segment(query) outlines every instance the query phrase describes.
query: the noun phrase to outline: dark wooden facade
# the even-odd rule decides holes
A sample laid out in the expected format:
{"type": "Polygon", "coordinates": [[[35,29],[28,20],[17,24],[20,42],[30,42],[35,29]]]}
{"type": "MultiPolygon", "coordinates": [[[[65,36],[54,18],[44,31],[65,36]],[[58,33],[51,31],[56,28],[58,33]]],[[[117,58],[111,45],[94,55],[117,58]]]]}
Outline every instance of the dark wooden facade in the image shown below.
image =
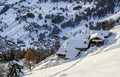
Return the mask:
{"type": "Polygon", "coordinates": [[[58,58],[61,59],[65,59],[66,57],[66,55],[64,54],[57,54],[58,58]]]}
{"type": "Polygon", "coordinates": [[[104,45],[104,40],[97,37],[96,38],[90,39],[90,46],[95,46],[93,45],[100,46],[104,45]]]}

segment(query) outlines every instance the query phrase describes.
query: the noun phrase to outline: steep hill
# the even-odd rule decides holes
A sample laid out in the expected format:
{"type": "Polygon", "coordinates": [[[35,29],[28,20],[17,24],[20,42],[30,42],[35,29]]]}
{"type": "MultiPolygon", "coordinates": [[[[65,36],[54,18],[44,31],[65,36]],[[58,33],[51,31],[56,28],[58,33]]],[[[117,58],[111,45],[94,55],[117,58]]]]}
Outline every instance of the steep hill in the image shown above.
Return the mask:
{"type": "Polygon", "coordinates": [[[114,28],[110,31],[114,33],[109,39],[109,44],[99,48],[95,51],[93,53],[89,53],[85,58],[84,56],[76,60],[70,61],[72,62],[65,63],[61,65],[56,66],[45,69],[40,69],[41,65],[37,67],[33,70],[32,74],[26,73],[27,74],[23,77],[36,77],[40,76],[45,77],[89,77],[87,76],[96,77],[102,77],[100,76],[107,77],[119,77],[120,75],[119,70],[120,72],[120,55],[119,57],[120,51],[120,26],[118,26],[114,28]]]}
{"type": "MultiPolygon", "coordinates": [[[[83,27],[88,26],[90,27],[90,29],[100,30],[101,28],[101,21],[100,24],[97,23],[106,17],[116,13],[120,11],[120,4],[119,0],[74,0],[0,0],[0,36],[1,50],[9,49],[14,48],[26,48],[30,47],[41,48],[48,48],[52,47],[54,43],[57,39],[59,41],[63,41],[67,38],[66,33],[67,33],[72,29],[77,28],[83,26],[83,27]]],[[[119,18],[120,19],[119,17],[115,22],[119,22],[119,18]]]]}

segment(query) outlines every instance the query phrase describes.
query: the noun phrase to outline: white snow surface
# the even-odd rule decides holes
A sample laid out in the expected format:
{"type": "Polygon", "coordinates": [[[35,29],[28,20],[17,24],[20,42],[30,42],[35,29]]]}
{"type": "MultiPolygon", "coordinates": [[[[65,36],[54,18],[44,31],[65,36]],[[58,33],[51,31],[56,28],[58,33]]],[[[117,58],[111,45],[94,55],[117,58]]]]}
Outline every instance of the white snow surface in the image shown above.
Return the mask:
{"type": "Polygon", "coordinates": [[[105,37],[107,37],[110,33],[110,31],[108,30],[91,30],[91,34],[99,33],[100,34],[104,36],[105,37]]]}
{"type": "MultiPolygon", "coordinates": [[[[120,26],[118,26],[114,28],[110,31],[114,33],[113,34],[112,36],[108,38],[108,44],[103,46],[99,48],[95,51],[93,53],[89,53],[85,58],[84,56],[78,59],[74,60],[70,62],[65,63],[61,65],[56,66],[44,69],[40,69],[36,67],[38,69],[34,69],[31,75],[30,73],[29,75],[28,71],[24,77],[120,77],[120,54],[119,56],[120,52],[120,26]]],[[[42,65],[37,66],[39,67],[42,65]]]]}
{"type": "MultiPolygon", "coordinates": [[[[38,34],[45,32],[48,32],[48,34],[46,34],[46,39],[48,35],[51,31],[45,30],[44,31],[40,30],[39,29],[38,33],[30,33],[29,31],[25,31],[24,27],[29,25],[28,22],[31,23],[31,22],[35,22],[41,26],[46,23],[43,21],[45,20],[45,16],[48,15],[53,14],[55,15],[60,14],[65,17],[64,21],[62,22],[65,22],[72,18],[74,18],[74,15],[80,12],[80,11],[84,11],[84,9],[86,9],[88,7],[92,8],[96,6],[92,3],[87,3],[84,5],[82,1],[78,4],[76,2],[70,3],[66,2],[62,2],[54,3],[55,2],[40,3],[39,0],[27,0],[20,3],[19,4],[20,0],[8,0],[4,1],[4,0],[2,1],[6,3],[4,4],[16,4],[5,13],[7,14],[4,14],[0,15],[0,19],[1,19],[3,23],[7,23],[7,27],[3,29],[3,32],[0,32],[0,36],[10,38],[8,39],[13,39],[16,43],[18,39],[20,40],[24,40],[26,47],[24,48],[33,47],[35,46],[29,44],[32,42],[32,38],[36,39],[33,41],[38,41],[38,34]],[[16,22],[16,17],[21,16],[23,16],[27,14],[28,13],[27,10],[29,10],[29,12],[34,14],[35,16],[35,17],[31,19],[32,18],[26,18],[28,19],[24,22],[23,20],[20,24],[17,20],[16,22]],[[74,7],[78,5],[82,5],[83,8],[79,10],[73,10],[73,6],[74,7]],[[60,8],[64,8],[67,7],[68,9],[68,11],[64,12],[61,10],[60,9],[60,8]],[[43,19],[41,20],[38,19],[38,15],[41,14],[42,14],[43,19]],[[23,10],[20,14],[16,11],[18,10],[23,10]],[[66,12],[69,15],[67,16],[66,17],[66,12]],[[22,8],[20,7],[25,6],[22,8]],[[52,9],[55,8],[55,10],[52,9]]],[[[63,34],[62,32],[60,35],[60,36],[64,36],[65,34],[65,30],[66,32],[66,33],[70,30],[72,29],[62,29],[63,34]]],[[[50,20],[48,18],[47,20],[47,24],[52,28],[53,26],[50,20]]],[[[4,6],[0,6],[0,11],[3,7],[4,6]]],[[[60,24],[57,25],[59,28],[62,23],[60,24]]],[[[51,39],[51,40],[53,39],[49,38],[47,39],[51,39]]],[[[2,0],[0,0],[1,3],[2,0]]],[[[84,24],[83,25],[84,27],[84,24]]]]}
{"type": "Polygon", "coordinates": [[[106,17],[105,19],[101,20],[101,22],[109,20],[113,19],[111,20],[117,20],[120,16],[120,12],[116,12],[118,13],[111,15],[113,16],[106,17]]]}
{"type": "Polygon", "coordinates": [[[104,36],[98,33],[94,33],[96,34],[92,34],[90,38],[91,39],[98,37],[99,38],[103,40],[105,40],[104,36]]]}
{"type": "MultiPolygon", "coordinates": [[[[79,32],[84,29],[83,33],[84,31],[85,33],[86,29],[85,24],[89,24],[88,23],[93,21],[95,22],[102,21],[101,19],[97,18],[93,19],[92,17],[90,20],[86,21],[84,20],[80,22],[79,26],[76,26],[74,30],[71,31],[72,28],[61,29],[61,24],[71,19],[74,19],[76,14],[79,14],[81,12],[85,12],[84,10],[89,7],[89,8],[93,8],[97,5],[94,4],[94,2],[90,3],[86,3],[84,4],[81,0],[79,4],[75,2],[71,3],[65,2],[60,2],[56,3],[52,2],[48,2],[44,3],[38,1],[40,0],[26,0],[22,2],[20,1],[22,0],[0,0],[0,4],[1,3],[5,2],[5,4],[14,4],[14,6],[9,9],[5,14],[0,15],[0,18],[3,23],[6,23],[7,26],[4,29],[3,27],[3,32],[0,32],[0,36],[5,37],[7,37],[9,39],[13,39],[16,44],[18,40],[23,40],[26,46],[25,48],[32,47],[37,47],[33,45],[30,44],[32,43],[35,41],[38,41],[38,36],[41,32],[42,33],[46,32],[46,37],[45,39],[52,39],[47,37],[51,31],[47,30],[44,30],[44,31],[40,29],[36,34],[35,31],[30,33],[29,31],[25,31],[24,27],[28,26],[29,25],[28,23],[34,22],[40,25],[40,26],[44,26],[42,25],[45,24],[45,16],[51,14],[57,15],[59,14],[65,17],[64,21],[61,23],[56,25],[63,31],[59,34],[60,37],[65,36],[71,38],[71,36],[73,36],[76,31],[79,32]],[[25,21],[21,21],[21,23],[17,21],[16,22],[16,17],[23,16],[25,16],[28,12],[29,10],[29,13],[33,13],[35,16],[35,17],[31,19],[32,18],[27,18],[27,20],[25,21]],[[83,6],[82,7],[82,9],[77,10],[73,10],[74,6],[75,7],[79,5],[83,6]],[[59,9],[61,8],[65,8],[67,7],[69,9],[64,12],[61,10],[59,9]],[[41,20],[38,19],[38,15],[41,14],[42,14],[43,19],[41,20]],[[21,13],[18,12],[18,10],[21,10],[21,13]],[[33,42],[32,38],[34,38],[34,40],[33,42]],[[56,9],[53,9],[54,8],[56,9]],[[67,33],[69,34],[66,34],[67,33]]],[[[49,27],[53,28],[53,26],[51,20],[47,19],[47,25],[49,25],[49,27]]],[[[119,12],[119,7],[117,7],[115,12],[118,12],[115,17],[119,17],[119,12]]],[[[3,7],[3,6],[2,4],[0,7],[0,11],[3,7]]],[[[111,14],[110,15],[108,14],[107,16],[110,16],[111,14]]],[[[45,0],[41,0],[39,1],[43,1],[45,0]]]]}
{"type": "Polygon", "coordinates": [[[76,55],[77,57],[77,55],[79,52],[80,51],[76,49],[72,47],[73,48],[69,47],[64,47],[66,48],[63,47],[62,49],[61,47],[57,53],[58,54],[65,54],[66,56],[66,58],[74,58],[76,55]]]}
{"type": "Polygon", "coordinates": [[[76,36],[66,40],[63,44],[59,49],[57,53],[58,54],[65,54],[66,56],[66,58],[73,58],[77,56],[77,54],[81,51],[75,48],[88,48],[89,44],[89,36],[91,35],[87,34],[77,34],[76,36]]]}

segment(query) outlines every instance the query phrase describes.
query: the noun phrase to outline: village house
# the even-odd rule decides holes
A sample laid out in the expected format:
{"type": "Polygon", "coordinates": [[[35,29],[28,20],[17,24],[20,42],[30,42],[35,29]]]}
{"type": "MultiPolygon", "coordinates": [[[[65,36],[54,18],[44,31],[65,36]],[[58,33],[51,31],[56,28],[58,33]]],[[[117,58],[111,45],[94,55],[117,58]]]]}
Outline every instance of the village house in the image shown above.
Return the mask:
{"type": "Polygon", "coordinates": [[[56,54],[57,54],[58,58],[59,59],[63,58],[64,59],[74,58],[79,52],[80,51],[74,48],[60,48],[56,54]]]}
{"type": "Polygon", "coordinates": [[[59,49],[57,53],[57,56],[60,58],[72,58],[76,56],[82,51],[84,51],[88,49],[89,47],[89,41],[90,35],[85,34],[87,35],[83,34],[80,34],[82,35],[76,35],[76,37],[74,37],[65,41],[61,47],[59,49]]]}
{"type": "Polygon", "coordinates": [[[94,33],[96,34],[92,34],[90,38],[90,46],[95,46],[93,45],[100,46],[104,45],[105,38],[104,37],[104,36],[98,33],[94,33]]]}
{"type": "Polygon", "coordinates": [[[87,51],[85,50],[89,49],[90,46],[101,46],[105,44],[105,39],[109,37],[111,34],[110,32],[106,30],[107,31],[101,30],[92,30],[88,31],[85,33],[82,32],[82,33],[77,34],[73,37],[69,39],[66,40],[63,44],[58,50],[57,55],[59,58],[73,58],[80,54],[82,50],[83,51],[87,51]]]}
{"type": "Polygon", "coordinates": [[[93,45],[100,46],[101,46],[105,44],[105,39],[111,36],[112,33],[110,31],[106,30],[91,30],[90,42],[90,46],[95,46],[93,45]]]}

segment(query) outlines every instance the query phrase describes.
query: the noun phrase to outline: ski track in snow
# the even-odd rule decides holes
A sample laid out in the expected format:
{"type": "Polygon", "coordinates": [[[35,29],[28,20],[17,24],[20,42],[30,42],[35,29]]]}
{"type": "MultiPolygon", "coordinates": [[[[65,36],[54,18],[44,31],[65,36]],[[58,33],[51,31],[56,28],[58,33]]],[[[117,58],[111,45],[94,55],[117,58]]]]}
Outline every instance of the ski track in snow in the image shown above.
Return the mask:
{"type": "Polygon", "coordinates": [[[86,59],[84,58],[88,55],[87,54],[82,56],[85,56],[79,59],[70,66],[65,68],[66,69],[60,70],[60,71],[53,74],[47,77],[53,77],[66,71],[70,69],[72,69],[72,67],[73,67],[78,64],[78,63],[84,59],[86,59]]]}

